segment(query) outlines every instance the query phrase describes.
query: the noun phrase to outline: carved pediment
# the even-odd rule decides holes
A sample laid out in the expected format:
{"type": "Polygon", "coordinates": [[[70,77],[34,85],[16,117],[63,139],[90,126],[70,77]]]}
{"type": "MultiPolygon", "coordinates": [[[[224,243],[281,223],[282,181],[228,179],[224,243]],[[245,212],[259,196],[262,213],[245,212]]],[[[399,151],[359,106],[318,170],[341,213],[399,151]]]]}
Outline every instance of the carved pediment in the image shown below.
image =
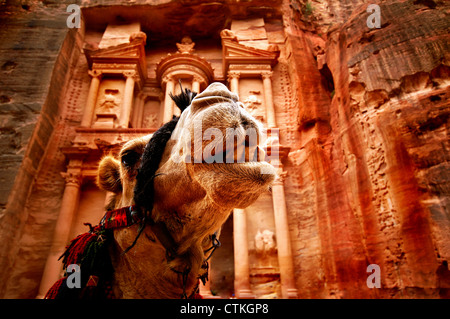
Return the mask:
{"type": "Polygon", "coordinates": [[[230,64],[257,64],[262,65],[266,64],[272,67],[277,64],[280,51],[276,45],[269,46],[267,50],[252,47],[241,44],[230,30],[224,30],[221,32],[224,67],[225,72],[227,72],[230,64]]]}
{"type": "Polygon", "coordinates": [[[141,32],[138,34],[130,37],[130,42],[104,48],[94,48],[91,46],[85,45],[83,49],[90,68],[97,69],[111,69],[111,64],[118,70],[129,70],[130,68],[137,70],[139,74],[139,76],[143,83],[147,76],[147,68],[145,56],[145,46],[146,36],[139,36],[141,32]]]}

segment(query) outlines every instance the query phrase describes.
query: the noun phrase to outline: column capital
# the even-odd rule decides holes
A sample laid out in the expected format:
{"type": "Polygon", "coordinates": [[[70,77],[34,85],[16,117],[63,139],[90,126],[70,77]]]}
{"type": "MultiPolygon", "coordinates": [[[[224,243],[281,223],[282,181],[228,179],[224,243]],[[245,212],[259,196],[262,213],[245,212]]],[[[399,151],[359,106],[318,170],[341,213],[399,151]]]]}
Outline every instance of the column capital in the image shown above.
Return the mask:
{"type": "Polygon", "coordinates": [[[102,77],[103,73],[101,70],[97,70],[95,69],[93,70],[88,70],[88,73],[91,77],[100,78],[102,77]]]}
{"type": "Polygon", "coordinates": [[[271,78],[273,74],[273,72],[271,71],[262,71],[261,74],[262,78],[265,79],[271,79],[271,78]]]}
{"type": "Polygon", "coordinates": [[[277,175],[275,179],[272,184],[272,186],[283,185],[287,175],[287,171],[283,171],[282,169],[279,169],[277,173],[277,175]]]}
{"type": "Polygon", "coordinates": [[[127,78],[135,78],[137,74],[135,70],[126,70],[128,71],[123,71],[122,74],[127,78]]]}
{"type": "Polygon", "coordinates": [[[74,186],[79,187],[81,186],[82,178],[81,172],[62,172],[61,175],[65,180],[66,186],[74,186]]]}
{"type": "Polygon", "coordinates": [[[164,84],[170,82],[174,82],[175,80],[173,76],[171,75],[165,75],[162,79],[162,83],[164,84]]]}
{"type": "Polygon", "coordinates": [[[143,100],[145,100],[148,96],[148,94],[141,91],[137,94],[137,97],[143,100]]]}
{"type": "Polygon", "coordinates": [[[241,74],[241,73],[237,71],[229,71],[228,74],[228,80],[235,79],[233,78],[239,79],[241,74]]]}
{"type": "Polygon", "coordinates": [[[203,83],[205,82],[204,78],[198,75],[193,75],[193,77],[192,81],[195,81],[199,83],[203,83]]]}

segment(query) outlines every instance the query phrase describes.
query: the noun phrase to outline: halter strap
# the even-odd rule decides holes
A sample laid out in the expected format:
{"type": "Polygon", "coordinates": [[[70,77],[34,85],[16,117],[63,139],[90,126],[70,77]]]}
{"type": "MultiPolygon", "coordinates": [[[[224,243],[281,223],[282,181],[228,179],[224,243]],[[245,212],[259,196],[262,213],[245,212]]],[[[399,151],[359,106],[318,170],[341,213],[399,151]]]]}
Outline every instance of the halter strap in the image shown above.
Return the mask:
{"type": "MultiPolygon", "coordinates": [[[[164,222],[156,222],[151,219],[146,219],[139,208],[135,204],[106,212],[97,227],[91,227],[91,231],[122,228],[127,227],[144,222],[149,227],[166,250],[166,257],[168,261],[173,259],[176,254],[178,246],[174,240],[164,222]]],[[[209,266],[208,261],[214,252],[221,244],[217,237],[215,233],[210,236],[212,242],[212,246],[203,253],[211,252],[207,258],[203,262],[201,268],[205,273],[199,276],[199,278],[204,284],[208,279],[208,270],[209,266]]],[[[183,287],[183,291],[182,298],[187,298],[186,291],[185,291],[187,279],[191,269],[187,267],[182,273],[171,268],[172,271],[182,275],[183,287]]],[[[198,283],[191,295],[191,297],[195,294],[198,288],[198,283]]]]}
{"type": "MultiPolygon", "coordinates": [[[[132,226],[133,225],[138,224],[144,221],[144,216],[135,204],[106,212],[99,224],[100,229],[114,229],[132,226]]],[[[151,218],[150,220],[146,220],[147,224],[163,246],[166,249],[168,258],[173,258],[177,250],[177,245],[166,226],[164,222],[154,222],[151,218]]]]}
{"type": "Polygon", "coordinates": [[[103,229],[114,229],[118,228],[127,227],[142,222],[143,218],[139,210],[137,210],[135,204],[131,206],[123,207],[115,210],[107,211],[100,222],[99,226],[103,229]]]}

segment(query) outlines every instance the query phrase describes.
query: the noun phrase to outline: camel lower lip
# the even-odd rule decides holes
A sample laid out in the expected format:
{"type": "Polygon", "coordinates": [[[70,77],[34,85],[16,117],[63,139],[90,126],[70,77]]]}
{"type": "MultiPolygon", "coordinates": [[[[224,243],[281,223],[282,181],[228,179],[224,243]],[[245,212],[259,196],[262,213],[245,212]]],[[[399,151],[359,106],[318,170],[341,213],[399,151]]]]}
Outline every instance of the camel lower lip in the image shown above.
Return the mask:
{"type": "Polygon", "coordinates": [[[270,164],[266,162],[244,162],[242,163],[201,163],[194,165],[204,165],[206,169],[219,172],[225,170],[230,172],[234,171],[238,173],[242,173],[242,171],[245,171],[247,176],[251,175],[255,177],[261,175],[271,175],[275,176],[276,172],[274,167],[270,164]]]}

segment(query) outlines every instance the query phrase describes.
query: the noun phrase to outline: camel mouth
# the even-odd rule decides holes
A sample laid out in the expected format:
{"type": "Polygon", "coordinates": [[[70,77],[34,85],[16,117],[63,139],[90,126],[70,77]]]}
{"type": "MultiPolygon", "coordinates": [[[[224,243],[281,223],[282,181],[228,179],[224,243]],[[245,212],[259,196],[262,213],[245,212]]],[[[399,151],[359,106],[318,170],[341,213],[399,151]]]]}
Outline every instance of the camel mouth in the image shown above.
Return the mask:
{"type": "Polygon", "coordinates": [[[242,163],[214,163],[210,164],[206,163],[202,163],[194,164],[195,169],[197,172],[202,171],[208,171],[212,173],[217,174],[222,177],[223,176],[233,177],[241,182],[245,181],[252,182],[256,188],[267,185],[275,179],[276,175],[276,169],[269,162],[246,162],[242,163]]]}
{"type": "Polygon", "coordinates": [[[247,162],[249,163],[209,164],[193,164],[192,171],[194,179],[206,190],[206,192],[213,202],[222,207],[239,208],[244,208],[253,203],[263,192],[268,190],[277,177],[276,168],[267,162],[247,162]]]}
{"type": "Polygon", "coordinates": [[[257,145],[250,145],[247,138],[242,145],[235,145],[234,148],[228,148],[226,147],[217,151],[212,150],[210,154],[205,157],[203,153],[202,162],[204,164],[231,164],[256,163],[264,161],[266,156],[265,151],[257,145]]]}
{"type": "Polygon", "coordinates": [[[241,179],[246,179],[251,180],[257,184],[261,185],[265,185],[273,181],[276,175],[275,168],[270,164],[266,162],[247,162],[245,163],[217,164],[220,165],[224,165],[225,169],[239,175],[241,179]]]}

